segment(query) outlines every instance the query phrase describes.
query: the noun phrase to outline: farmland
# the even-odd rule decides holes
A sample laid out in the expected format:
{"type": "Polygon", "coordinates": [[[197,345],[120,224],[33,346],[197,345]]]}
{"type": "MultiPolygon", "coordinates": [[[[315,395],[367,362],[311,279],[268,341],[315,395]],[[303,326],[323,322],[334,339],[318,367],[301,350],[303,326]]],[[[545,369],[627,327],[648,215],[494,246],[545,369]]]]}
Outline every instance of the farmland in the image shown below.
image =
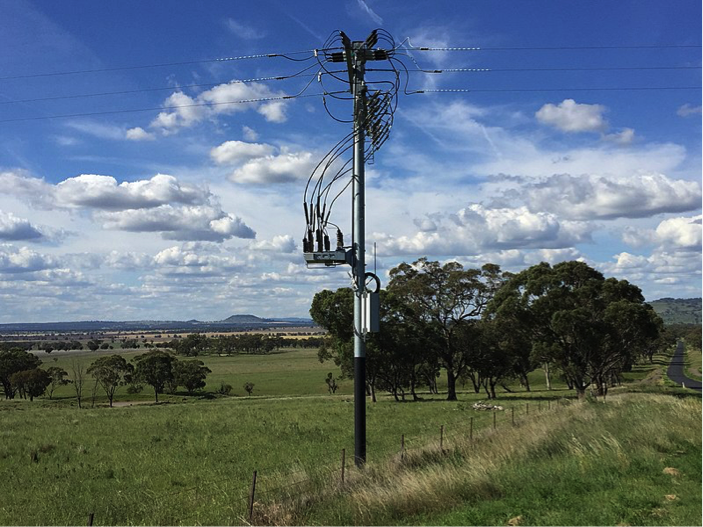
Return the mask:
{"type": "MultiPolygon", "coordinates": [[[[315,349],[283,349],[268,355],[201,356],[212,372],[202,395],[165,395],[159,405],[133,403],[151,401],[153,394],[148,388],[134,396],[119,388],[115,401],[132,407],[107,408],[101,391],[94,408],[77,409],[70,386],[59,387],[52,399],[1,401],[0,524],[84,524],[89,513],[95,513],[95,524],[240,524],[246,519],[246,505],[253,470],[259,471],[258,496],[254,521],[308,523],[400,523],[407,516],[408,523],[506,523],[509,510],[523,511],[508,495],[524,476],[549,481],[551,469],[569,474],[581,463],[591,464],[598,447],[597,434],[609,434],[635,446],[640,438],[612,424],[626,417],[632,425],[641,425],[639,413],[656,414],[663,407],[662,420],[649,427],[668,427],[685,412],[694,422],[682,421],[677,430],[628,453],[632,469],[624,474],[639,481],[654,480],[642,492],[626,486],[618,500],[626,504],[631,490],[638,508],[649,507],[645,513],[629,516],[615,506],[604,516],[573,516],[573,523],[597,523],[606,518],[652,519],[653,524],[662,522],[651,510],[660,509],[684,522],[700,511],[700,466],[690,460],[700,454],[700,444],[686,432],[696,423],[700,432],[700,399],[685,398],[679,407],[674,397],[648,394],[631,395],[608,397],[607,419],[596,419],[592,414],[606,410],[570,403],[574,393],[558,383],[546,391],[541,370],[531,373],[532,392],[509,386],[515,393],[500,393],[501,412],[476,412],[470,406],[485,397],[460,386],[460,402],[444,401],[445,394],[421,393],[422,402],[398,404],[385,395],[368,405],[368,437],[369,469],[364,476],[352,470],[353,410],[350,381],[342,381],[336,395],[327,394],[324,378],[328,372],[340,373],[332,363],[319,364],[315,349]],[[565,455],[566,447],[559,447],[559,463],[550,469],[541,457],[537,466],[525,457],[529,449],[507,449],[504,462],[491,465],[494,476],[506,480],[502,491],[478,492],[482,499],[467,498],[462,488],[479,488],[460,466],[472,462],[465,445],[469,434],[489,442],[501,440],[491,451],[530,437],[530,449],[552,448],[544,429],[560,429],[554,444],[568,444],[570,423],[603,421],[605,428],[594,428],[584,440],[594,442],[583,461],[565,455]],[[422,488],[430,496],[447,495],[446,502],[419,500],[410,493],[397,502],[388,497],[388,507],[366,494],[367,512],[356,511],[351,501],[361,481],[378,486],[379,497],[396,477],[410,478],[402,488],[422,488]],[[671,481],[658,475],[660,463],[682,466],[688,467],[673,491],[679,501],[668,505],[652,505],[671,481]],[[337,488],[342,448],[349,452],[346,462],[350,494],[327,492],[337,488]],[[407,473],[397,465],[402,434],[408,458],[420,471],[407,473]],[[422,452],[436,452],[441,428],[448,459],[437,459],[422,452]],[[317,495],[313,508],[299,510],[297,498],[317,495]],[[213,393],[222,382],[232,384],[234,395],[226,397],[213,393]],[[248,380],[256,385],[251,397],[245,396],[241,385],[248,380]],[[452,472],[451,476],[441,482],[436,474],[452,472]]],[[[525,516],[535,523],[568,523],[569,512],[581,514],[581,509],[560,508],[580,487],[576,477],[566,488],[567,495],[548,500],[525,516]]],[[[659,355],[653,365],[642,364],[629,374],[630,382],[614,392],[639,391],[686,395],[682,389],[644,381],[668,359],[659,355]]],[[[86,364],[111,351],[40,354],[46,365],[68,366],[72,356],[86,364]]],[[[588,488],[619,483],[606,475],[617,467],[606,464],[588,488]]],[[[119,350],[129,361],[145,350],[119,350]]],[[[607,463],[618,463],[617,452],[608,450],[607,463]]]]}

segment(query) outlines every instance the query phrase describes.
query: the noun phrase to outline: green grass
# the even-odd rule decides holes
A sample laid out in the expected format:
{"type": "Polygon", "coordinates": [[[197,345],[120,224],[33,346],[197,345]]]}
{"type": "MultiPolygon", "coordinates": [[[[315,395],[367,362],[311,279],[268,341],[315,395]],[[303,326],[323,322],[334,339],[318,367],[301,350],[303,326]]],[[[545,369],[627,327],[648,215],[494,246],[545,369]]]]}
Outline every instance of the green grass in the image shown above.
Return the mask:
{"type": "MultiPolygon", "coordinates": [[[[700,443],[689,438],[690,419],[679,416],[675,398],[642,394],[621,397],[626,403],[593,405],[573,405],[585,411],[557,412],[574,394],[557,381],[548,392],[541,370],[530,375],[533,392],[498,393],[505,411],[496,413],[498,433],[492,435],[493,413],[472,411],[471,403],[486,398],[466,385],[459,393],[460,402],[444,402],[445,395],[423,394],[420,403],[395,403],[389,395],[379,394],[379,403],[367,403],[369,479],[351,469],[353,448],[353,410],[351,381],[342,381],[337,396],[328,396],[324,379],[328,371],[339,372],[332,363],[319,364],[315,350],[289,350],[265,356],[200,357],[212,370],[206,390],[215,391],[223,381],[234,386],[235,397],[159,396],[166,403],[109,409],[101,392],[98,408],[78,410],[70,385],[57,390],[58,400],[0,401],[0,524],[84,524],[90,511],[95,513],[95,524],[240,524],[245,520],[247,495],[253,470],[259,471],[257,514],[260,521],[336,524],[359,523],[506,524],[506,514],[523,515],[525,523],[572,524],[591,507],[603,516],[584,516],[583,523],[602,524],[601,519],[623,518],[630,523],[647,523],[648,514],[659,506],[669,512],[659,522],[691,517],[690,497],[697,492],[700,517],[700,443]],[[570,447],[573,434],[583,443],[598,446],[601,437],[614,437],[632,451],[632,462],[626,467],[604,447],[580,459],[570,447]],[[660,462],[676,467],[679,459],[685,468],[675,502],[658,504],[667,479],[651,475],[660,462]],[[364,481],[389,499],[379,505],[366,495],[366,509],[357,510],[347,502],[356,491],[355,482],[364,481]],[[428,497],[411,495],[410,507],[385,495],[384,473],[389,488],[425,488],[428,497]],[[476,435],[488,438],[480,460],[465,455],[471,417],[476,435]],[[305,501],[305,515],[281,497],[288,495],[277,487],[293,483],[290,496],[304,496],[310,491],[326,499],[305,501]],[[404,433],[409,462],[402,466],[416,479],[397,479],[400,435],[404,433]],[[348,494],[336,495],[342,449],[347,449],[348,494]],[[450,475],[472,466],[489,474],[490,485],[450,475]],[[480,464],[496,452],[513,451],[492,468],[480,464]],[[437,457],[440,425],[445,425],[443,445],[452,455],[437,457]],[[255,382],[254,397],[244,397],[243,383],[255,382]],[[558,416],[547,435],[538,425],[558,416]],[[640,458],[637,433],[648,441],[640,458]],[[680,426],[664,418],[669,410],[680,426]],[[641,511],[641,515],[622,515],[629,509],[641,511]],[[511,422],[513,411],[520,426],[514,429],[511,422]],[[609,502],[607,515],[598,503],[609,502]]],[[[631,383],[615,390],[663,391],[680,396],[687,391],[651,379],[669,360],[664,354],[628,373],[631,383]]],[[[121,387],[116,401],[151,401],[154,395],[148,386],[140,395],[128,395],[121,387]]],[[[46,366],[59,365],[69,370],[70,355],[41,356],[46,366]]],[[[684,400],[700,434],[700,401],[684,400]]],[[[81,352],[74,356],[87,366],[104,352],[81,352]]],[[[129,359],[146,350],[119,351],[129,359]]]]}
{"type": "Polygon", "coordinates": [[[342,492],[334,492],[316,499],[313,491],[304,503],[284,499],[262,508],[260,516],[264,522],[275,523],[280,519],[294,524],[361,525],[507,525],[510,520],[524,525],[697,525],[701,517],[701,403],[698,397],[679,398],[647,394],[626,394],[608,399],[606,404],[577,403],[523,422],[519,427],[500,427],[498,433],[484,431],[474,444],[460,443],[441,456],[434,450],[415,456],[406,464],[393,460],[370,470],[342,492]],[[664,471],[672,468],[676,470],[672,476],[664,471]]]}
{"type": "MultiPolygon", "coordinates": [[[[0,450],[0,524],[83,524],[89,512],[95,512],[97,524],[227,524],[240,522],[253,469],[259,470],[261,492],[279,485],[281,472],[287,482],[291,472],[305,466],[311,475],[329,467],[339,468],[341,449],[346,448],[350,465],[353,448],[353,405],[347,396],[289,399],[227,398],[190,404],[84,409],[55,405],[51,408],[26,402],[0,403],[2,424],[0,450]],[[37,453],[37,462],[32,460],[33,451],[37,453]]],[[[440,424],[446,425],[447,438],[468,433],[469,407],[436,399],[416,404],[398,404],[385,400],[368,406],[368,449],[370,462],[379,462],[399,450],[401,433],[406,435],[407,449],[417,448],[438,437],[440,424]]],[[[491,425],[490,414],[475,415],[475,430],[491,425]]]]}
{"type": "Polygon", "coordinates": [[[703,370],[701,349],[694,348],[690,346],[686,346],[686,375],[693,379],[702,380],[701,373],[703,370]]]}

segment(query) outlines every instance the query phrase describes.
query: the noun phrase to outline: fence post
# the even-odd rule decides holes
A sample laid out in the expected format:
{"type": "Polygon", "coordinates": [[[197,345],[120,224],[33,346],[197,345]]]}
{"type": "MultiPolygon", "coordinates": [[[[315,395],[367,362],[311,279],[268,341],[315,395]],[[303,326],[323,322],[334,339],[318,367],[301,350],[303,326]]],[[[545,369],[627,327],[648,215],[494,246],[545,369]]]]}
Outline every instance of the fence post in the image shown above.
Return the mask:
{"type": "Polygon", "coordinates": [[[511,417],[512,425],[515,426],[515,411],[514,407],[512,408],[511,409],[511,417]]]}
{"type": "Polygon", "coordinates": [[[542,400],[538,401],[538,413],[541,413],[541,401],[542,400]]]}
{"type": "Polygon", "coordinates": [[[548,402],[548,410],[551,410],[551,399],[549,399],[548,402]]]}
{"type": "Polygon", "coordinates": [[[94,512],[90,512],[88,518],[87,526],[93,526],[94,516],[94,512]]]}
{"type": "Polygon", "coordinates": [[[342,456],[341,477],[341,483],[344,484],[345,482],[345,469],[346,459],[345,461],[346,455],[346,449],[342,449],[342,456]]]}
{"type": "Polygon", "coordinates": [[[440,430],[440,451],[443,452],[443,441],[444,429],[444,425],[441,425],[440,430]]]}
{"type": "Polygon", "coordinates": [[[253,516],[253,509],[255,497],[255,493],[257,476],[257,472],[255,469],[253,472],[253,476],[249,499],[249,521],[251,521],[253,516]]]}
{"type": "Polygon", "coordinates": [[[474,418],[472,417],[470,417],[470,423],[469,437],[471,443],[473,440],[473,428],[474,418]]]}
{"type": "Polygon", "coordinates": [[[526,415],[529,416],[529,403],[526,403],[526,415]]]}
{"type": "Polygon", "coordinates": [[[404,434],[402,434],[401,437],[401,461],[404,461],[405,453],[405,441],[404,434]]]}
{"type": "Polygon", "coordinates": [[[493,429],[495,430],[497,425],[496,424],[496,415],[497,415],[495,410],[494,409],[493,416],[493,429]]]}

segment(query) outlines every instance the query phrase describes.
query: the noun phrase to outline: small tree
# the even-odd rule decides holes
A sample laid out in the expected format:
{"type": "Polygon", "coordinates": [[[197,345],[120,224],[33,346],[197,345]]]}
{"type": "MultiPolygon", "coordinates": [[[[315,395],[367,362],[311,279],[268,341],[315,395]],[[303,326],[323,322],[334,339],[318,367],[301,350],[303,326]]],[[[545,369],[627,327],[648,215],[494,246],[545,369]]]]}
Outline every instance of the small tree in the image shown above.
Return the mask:
{"type": "Polygon", "coordinates": [[[109,406],[112,407],[115,392],[118,387],[128,383],[134,370],[133,365],[129,364],[124,357],[115,354],[107,357],[101,357],[92,363],[87,372],[92,375],[98,381],[105,391],[109,401],[109,406]]]}
{"type": "Polygon", "coordinates": [[[250,397],[252,393],[255,385],[255,384],[251,382],[247,382],[244,384],[244,388],[246,392],[247,392],[250,397]]]}
{"type": "Polygon", "coordinates": [[[217,393],[223,395],[229,395],[231,392],[233,388],[230,384],[227,384],[223,382],[221,382],[220,386],[217,390],[217,393]]]}
{"type": "Polygon", "coordinates": [[[12,383],[11,378],[13,374],[23,371],[31,370],[39,367],[41,361],[34,355],[25,351],[20,348],[13,348],[6,351],[0,351],[0,382],[2,385],[6,399],[13,399],[17,388],[12,383]]]}
{"type": "Polygon", "coordinates": [[[44,370],[37,368],[29,370],[26,370],[14,373],[11,378],[12,383],[23,396],[29,396],[31,402],[36,397],[41,396],[45,391],[51,382],[51,376],[44,370]]]}
{"type": "Polygon", "coordinates": [[[53,397],[53,393],[58,386],[66,385],[70,382],[64,378],[69,374],[66,371],[59,367],[53,366],[46,370],[52,380],[48,388],[49,399],[51,400],[53,397]]]}
{"type": "Polygon", "coordinates": [[[82,408],[82,402],[81,404],[85,377],[85,368],[82,362],[73,357],[70,368],[71,369],[72,377],[71,382],[74,388],[76,395],[78,406],[80,408],[82,408]]]}
{"type": "Polygon", "coordinates": [[[212,371],[205,366],[203,362],[198,360],[189,360],[187,361],[178,361],[173,364],[174,379],[176,386],[181,386],[185,387],[188,393],[192,394],[196,391],[205,387],[207,374],[212,371]]]}
{"type": "Polygon", "coordinates": [[[325,380],[326,383],[328,387],[328,391],[330,395],[335,394],[338,388],[338,384],[336,382],[337,379],[335,379],[332,372],[329,372],[325,380]]]}
{"type": "Polygon", "coordinates": [[[138,356],[133,360],[136,362],[135,375],[136,379],[152,386],[155,393],[155,402],[158,402],[158,394],[163,392],[165,387],[173,378],[173,365],[177,360],[174,356],[164,351],[158,350],[154,350],[138,356]]]}

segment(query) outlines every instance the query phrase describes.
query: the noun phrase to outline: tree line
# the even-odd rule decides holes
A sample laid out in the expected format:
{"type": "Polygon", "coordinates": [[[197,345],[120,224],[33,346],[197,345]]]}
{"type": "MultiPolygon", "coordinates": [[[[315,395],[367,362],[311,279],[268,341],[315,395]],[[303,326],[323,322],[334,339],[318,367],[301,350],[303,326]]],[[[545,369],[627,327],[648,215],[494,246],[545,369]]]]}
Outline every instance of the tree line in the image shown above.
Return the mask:
{"type": "MultiPolygon", "coordinates": [[[[591,385],[602,394],[640,359],[647,358],[672,343],[671,335],[665,332],[662,320],[645,301],[640,289],[627,281],[608,277],[579,260],[552,265],[542,263],[515,274],[502,271],[498,265],[487,264],[478,269],[466,269],[457,262],[440,263],[423,258],[410,264],[403,263],[391,270],[389,286],[380,292],[381,308],[381,332],[367,336],[367,392],[375,400],[377,390],[390,392],[398,400],[411,396],[416,401],[418,388],[424,387],[437,394],[437,378],[445,371],[448,400],[457,400],[457,383],[471,384],[476,394],[483,390],[489,398],[496,398],[496,388],[517,382],[530,391],[529,374],[539,368],[544,370],[548,388],[556,374],[582,399],[591,385]]],[[[310,311],[313,320],[329,332],[319,351],[319,361],[332,360],[341,368],[343,376],[353,377],[353,291],[347,287],[333,291],[325,290],[315,294],[310,311]]]]}
{"type": "Polygon", "coordinates": [[[171,353],[161,350],[154,350],[135,357],[131,363],[122,356],[117,354],[100,357],[86,367],[84,363],[75,358],[71,362],[71,376],[62,368],[55,366],[44,369],[40,368],[42,361],[34,355],[20,348],[13,349],[0,351],[0,381],[6,399],[13,399],[17,396],[31,400],[46,393],[52,398],[54,391],[58,386],[69,384],[73,386],[79,408],[82,407],[84,396],[91,376],[93,405],[99,386],[103,389],[111,407],[117,390],[121,386],[127,386],[128,393],[139,393],[146,384],[154,390],[155,401],[158,402],[158,396],[166,391],[174,394],[181,386],[191,395],[205,387],[207,375],[212,372],[200,360],[180,360],[171,353]]]}

